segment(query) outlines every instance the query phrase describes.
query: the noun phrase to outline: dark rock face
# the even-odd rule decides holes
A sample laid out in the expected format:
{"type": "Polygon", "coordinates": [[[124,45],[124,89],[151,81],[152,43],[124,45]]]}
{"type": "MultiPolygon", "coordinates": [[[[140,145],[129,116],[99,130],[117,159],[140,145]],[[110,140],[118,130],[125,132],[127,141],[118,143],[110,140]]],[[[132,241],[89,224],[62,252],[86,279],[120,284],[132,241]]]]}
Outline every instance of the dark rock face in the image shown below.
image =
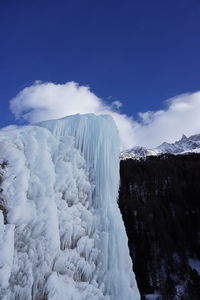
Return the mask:
{"type": "Polygon", "coordinates": [[[7,165],[7,162],[2,162],[4,163],[0,163],[0,211],[2,211],[4,218],[4,224],[7,224],[7,209],[6,211],[4,200],[2,196],[2,190],[3,192],[1,185],[2,187],[3,177],[3,172],[7,165]]]}
{"type": "Polygon", "coordinates": [[[200,277],[198,273],[200,264],[200,154],[190,154],[188,155],[164,155],[157,157],[150,157],[143,160],[130,160],[121,161],[121,185],[119,197],[119,204],[123,217],[129,241],[129,246],[138,285],[141,294],[143,299],[147,299],[144,295],[157,293],[161,295],[159,299],[173,300],[177,299],[186,300],[200,300],[200,277]]]}

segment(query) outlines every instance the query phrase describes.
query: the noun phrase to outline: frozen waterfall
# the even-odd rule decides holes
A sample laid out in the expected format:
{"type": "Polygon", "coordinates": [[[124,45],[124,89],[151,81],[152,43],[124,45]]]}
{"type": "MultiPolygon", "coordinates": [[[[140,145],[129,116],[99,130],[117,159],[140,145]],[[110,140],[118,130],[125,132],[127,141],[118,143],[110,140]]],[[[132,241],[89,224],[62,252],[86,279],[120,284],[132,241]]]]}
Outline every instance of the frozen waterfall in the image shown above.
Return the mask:
{"type": "Polygon", "coordinates": [[[110,116],[97,116],[90,114],[86,115],[76,115],[57,120],[46,121],[34,126],[24,126],[20,128],[0,131],[0,258],[0,299],[14,299],[27,300],[31,299],[72,300],[136,300],[140,298],[132,268],[131,260],[129,256],[128,243],[124,226],[117,202],[119,183],[119,149],[118,134],[114,122],[110,116]]]}

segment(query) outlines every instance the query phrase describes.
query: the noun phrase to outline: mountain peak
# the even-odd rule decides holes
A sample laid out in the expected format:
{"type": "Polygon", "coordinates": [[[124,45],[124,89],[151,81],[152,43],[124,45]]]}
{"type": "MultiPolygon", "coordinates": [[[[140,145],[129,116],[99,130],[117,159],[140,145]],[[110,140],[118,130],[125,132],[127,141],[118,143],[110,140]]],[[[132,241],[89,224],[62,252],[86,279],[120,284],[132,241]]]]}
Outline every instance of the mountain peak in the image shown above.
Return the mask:
{"type": "Polygon", "coordinates": [[[193,135],[189,137],[188,137],[184,134],[183,134],[181,139],[173,143],[171,143],[163,142],[162,144],[155,148],[151,149],[144,147],[138,147],[140,146],[135,147],[127,152],[128,151],[124,151],[121,155],[121,159],[126,159],[131,158],[138,159],[136,158],[146,157],[152,155],[157,155],[170,153],[171,154],[181,154],[191,152],[200,153],[200,134],[193,135]]]}
{"type": "Polygon", "coordinates": [[[182,141],[187,139],[187,136],[184,134],[183,133],[181,140],[182,141]]]}

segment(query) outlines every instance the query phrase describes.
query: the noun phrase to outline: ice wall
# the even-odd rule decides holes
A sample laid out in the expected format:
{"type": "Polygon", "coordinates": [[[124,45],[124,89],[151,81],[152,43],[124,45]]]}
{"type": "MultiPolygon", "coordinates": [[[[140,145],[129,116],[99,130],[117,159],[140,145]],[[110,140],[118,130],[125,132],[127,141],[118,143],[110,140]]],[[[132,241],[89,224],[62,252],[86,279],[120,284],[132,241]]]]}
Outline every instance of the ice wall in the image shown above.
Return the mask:
{"type": "Polygon", "coordinates": [[[0,164],[6,161],[6,166],[1,169],[1,204],[4,208],[4,220],[6,224],[0,223],[0,250],[3,254],[0,259],[1,266],[7,271],[0,281],[0,299],[15,299],[96,300],[104,299],[111,300],[132,300],[140,299],[132,268],[124,225],[117,204],[119,181],[119,148],[118,135],[114,122],[110,116],[97,116],[89,114],[71,116],[59,120],[47,121],[33,126],[29,126],[14,130],[0,132],[0,164]],[[10,250],[7,256],[4,244],[6,240],[10,250]]]}
{"type": "Polygon", "coordinates": [[[81,152],[86,160],[86,164],[90,174],[90,180],[95,186],[94,192],[91,201],[90,206],[95,209],[95,213],[98,217],[98,222],[97,227],[98,231],[98,235],[95,240],[96,247],[100,249],[99,264],[101,266],[96,274],[97,280],[105,285],[105,293],[112,299],[138,299],[138,294],[132,269],[131,260],[129,256],[128,244],[124,226],[120,212],[117,205],[119,182],[119,143],[117,130],[113,120],[109,115],[96,116],[92,114],[86,115],[75,115],[55,121],[47,121],[40,124],[50,130],[57,137],[69,135],[75,137],[75,145],[81,152]]]}

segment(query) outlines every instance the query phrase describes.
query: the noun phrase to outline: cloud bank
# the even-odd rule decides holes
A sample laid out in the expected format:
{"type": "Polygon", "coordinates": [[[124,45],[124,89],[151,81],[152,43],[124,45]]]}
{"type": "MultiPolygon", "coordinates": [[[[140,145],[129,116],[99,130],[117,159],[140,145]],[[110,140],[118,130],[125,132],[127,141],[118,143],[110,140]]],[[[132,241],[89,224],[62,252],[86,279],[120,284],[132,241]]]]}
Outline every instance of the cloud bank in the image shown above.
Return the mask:
{"type": "Polygon", "coordinates": [[[160,144],[165,141],[169,142],[173,142],[181,138],[183,133],[188,136],[195,134],[200,133],[200,92],[193,93],[189,93],[180,95],[170,99],[165,102],[167,106],[165,110],[154,111],[150,111],[143,113],[139,113],[140,121],[136,131],[136,143],[140,145],[146,145],[149,147],[154,147],[160,144]]]}
{"type": "Polygon", "coordinates": [[[36,81],[33,85],[24,89],[10,101],[10,109],[17,119],[21,118],[32,124],[38,122],[50,119],[55,119],[64,117],[70,115],[80,113],[80,114],[93,113],[97,115],[104,114],[111,114],[116,123],[118,128],[120,138],[121,146],[123,149],[132,147],[134,138],[133,125],[134,127],[134,121],[129,117],[124,114],[120,114],[118,110],[121,105],[122,105],[120,101],[116,101],[110,106],[105,103],[105,102],[90,91],[89,87],[80,85],[74,82],[68,82],[64,84],[44,83],[36,81]]]}
{"type": "Polygon", "coordinates": [[[25,88],[10,101],[10,108],[17,119],[21,118],[32,124],[38,122],[50,119],[55,119],[78,113],[85,114],[85,113],[106,114],[112,115],[118,127],[122,149],[128,149],[134,146],[138,145],[150,147],[154,147],[160,144],[164,141],[173,142],[181,137],[183,133],[188,135],[200,133],[200,92],[184,94],[165,101],[166,107],[164,110],[141,112],[138,115],[139,119],[138,122],[124,114],[120,113],[119,109],[123,104],[119,101],[114,101],[110,106],[97,96],[86,86],[81,86],[74,82],[68,82],[64,84],[44,83],[36,81],[33,85],[25,88]]]}

